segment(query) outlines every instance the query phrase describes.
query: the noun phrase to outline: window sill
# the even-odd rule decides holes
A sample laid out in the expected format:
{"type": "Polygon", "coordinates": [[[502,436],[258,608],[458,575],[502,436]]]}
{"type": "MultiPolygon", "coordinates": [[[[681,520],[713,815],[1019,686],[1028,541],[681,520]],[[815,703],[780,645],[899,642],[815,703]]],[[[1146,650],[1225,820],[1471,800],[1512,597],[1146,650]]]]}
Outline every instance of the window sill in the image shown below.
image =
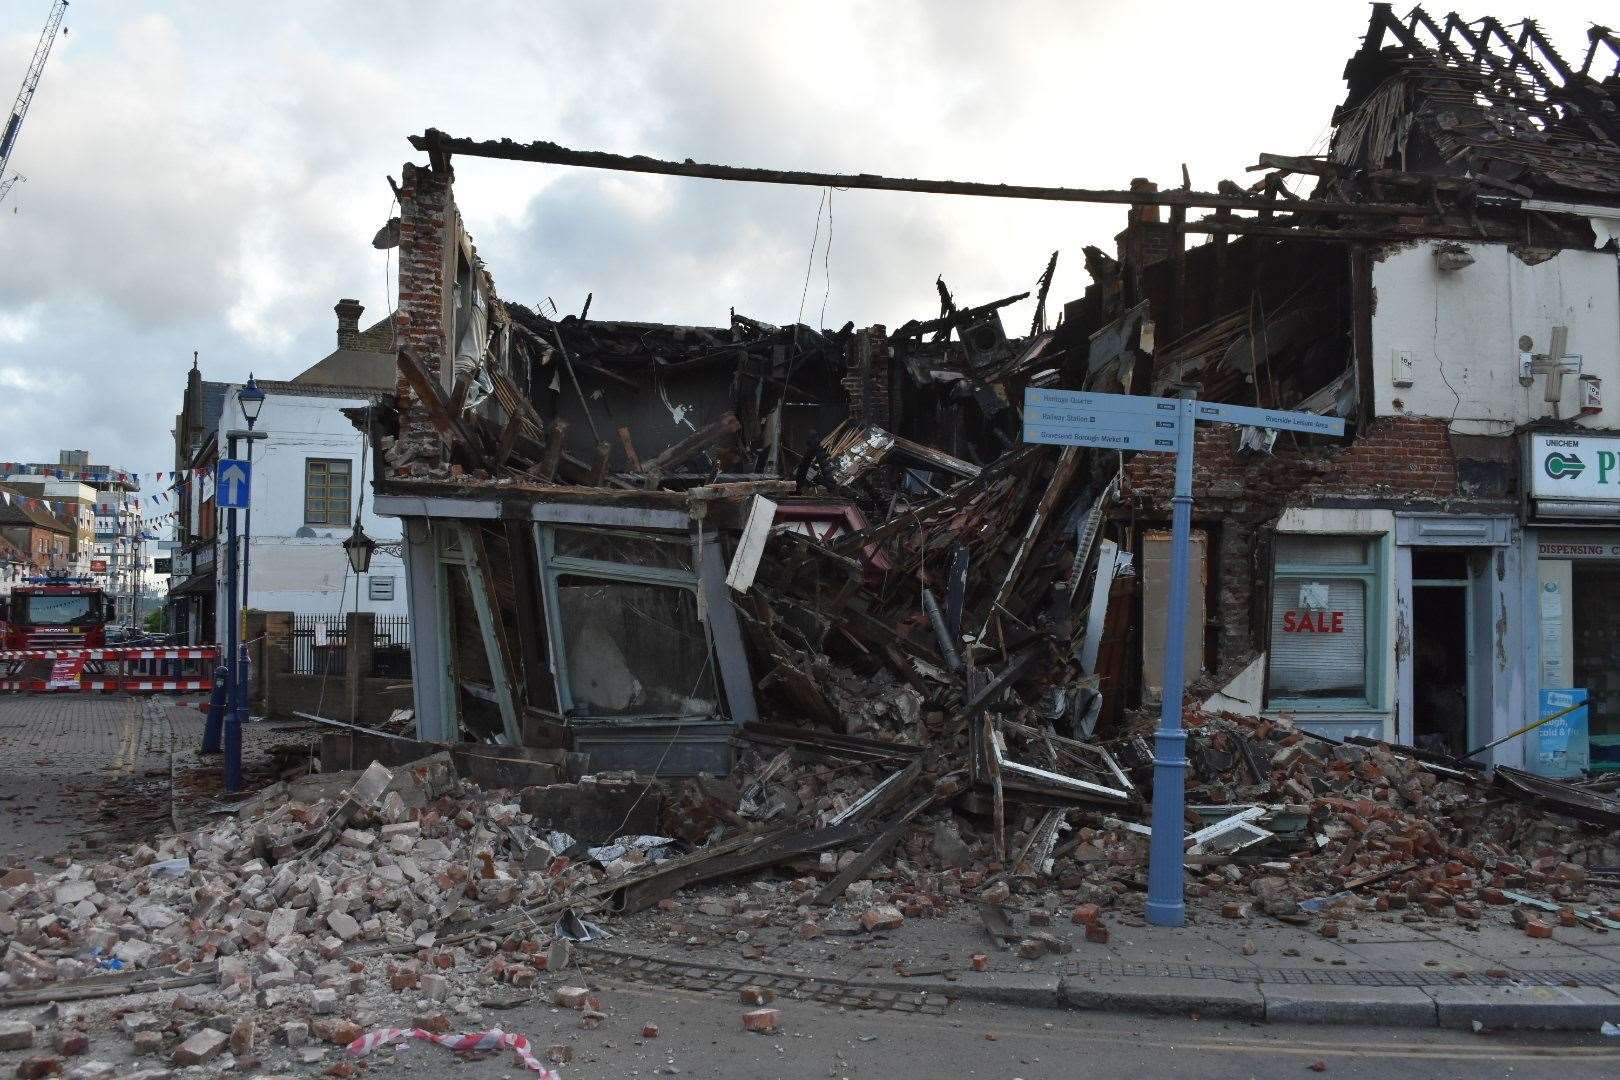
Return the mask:
{"type": "Polygon", "coordinates": [[[1260,712],[1265,715],[1306,714],[1314,715],[1331,714],[1382,715],[1390,713],[1390,709],[1370,704],[1364,701],[1312,702],[1285,702],[1268,703],[1260,712]]]}

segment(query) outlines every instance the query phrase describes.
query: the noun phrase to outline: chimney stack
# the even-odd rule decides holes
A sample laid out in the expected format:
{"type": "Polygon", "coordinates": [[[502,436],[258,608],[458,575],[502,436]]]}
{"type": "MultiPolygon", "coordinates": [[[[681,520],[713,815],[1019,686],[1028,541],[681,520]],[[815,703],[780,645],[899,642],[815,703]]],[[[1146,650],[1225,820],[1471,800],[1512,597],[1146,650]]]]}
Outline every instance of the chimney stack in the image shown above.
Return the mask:
{"type": "MultiPolygon", "coordinates": [[[[1160,209],[1156,203],[1132,204],[1130,216],[1131,221],[1148,222],[1158,222],[1160,218],[1160,209]]],[[[1158,192],[1158,185],[1150,179],[1138,177],[1133,179],[1130,183],[1130,189],[1133,193],[1154,194],[1158,192]]]]}
{"type": "Polygon", "coordinates": [[[337,334],[338,349],[358,349],[359,329],[359,319],[364,310],[364,306],[354,299],[343,298],[333,307],[338,319],[337,334]]]}

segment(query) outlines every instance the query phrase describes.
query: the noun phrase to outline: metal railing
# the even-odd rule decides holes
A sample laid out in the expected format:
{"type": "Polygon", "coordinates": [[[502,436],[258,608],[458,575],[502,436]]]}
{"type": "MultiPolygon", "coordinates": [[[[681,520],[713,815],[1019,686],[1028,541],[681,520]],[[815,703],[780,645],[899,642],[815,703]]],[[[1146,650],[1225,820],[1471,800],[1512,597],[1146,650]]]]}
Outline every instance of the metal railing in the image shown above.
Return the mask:
{"type": "MultiPolygon", "coordinates": [[[[343,615],[309,615],[295,614],[293,618],[292,643],[292,673],[303,675],[342,675],[347,671],[348,651],[347,617],[343,615]]],[[[411,630],[408,616],[401,614],[383,614],[375,616],[371,675],[401,677],[410,675],[410,654],[411,630]]]]}
{"type": "Polygon", "coordinates": [[[347,624],[345,615],[314,615],[294,614],[293,619],[292,642],[292,673],[303,675],[342,675],[346,669],[347,643],[347,624]]]}
{"type": "Polygon", "coordinates": [[[374,644],[370,674],[375,676],[398,677],[409,676],[411,671],[411,629],[409,617],[403,614],[380,614],[375,616],[374,644]]]}

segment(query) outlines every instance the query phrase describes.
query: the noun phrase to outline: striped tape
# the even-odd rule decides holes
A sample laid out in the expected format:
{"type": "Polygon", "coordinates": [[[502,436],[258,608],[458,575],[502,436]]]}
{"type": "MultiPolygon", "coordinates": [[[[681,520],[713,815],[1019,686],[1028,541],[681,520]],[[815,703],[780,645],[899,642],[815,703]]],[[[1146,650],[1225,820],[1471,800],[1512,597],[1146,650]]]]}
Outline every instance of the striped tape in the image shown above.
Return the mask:
{"type": "Polygon", "coordinates": [[[378,1047],[404,1039],[415,1039],[430,1042],[458,1051],[491,1050],[503,1048],[511,1049],[525,1067],[538,1074],[541,1080],[561,1080],[560,1073],[546,1067],[533,1055],[528,1038],[524,1035],[507,1033],[498,1029],[468,1034],[435,1034],[419,1028],[383,1028],[364,1034],[347,1045],[346,1051],[350,1056],[359,1057],[378,1047]]]}

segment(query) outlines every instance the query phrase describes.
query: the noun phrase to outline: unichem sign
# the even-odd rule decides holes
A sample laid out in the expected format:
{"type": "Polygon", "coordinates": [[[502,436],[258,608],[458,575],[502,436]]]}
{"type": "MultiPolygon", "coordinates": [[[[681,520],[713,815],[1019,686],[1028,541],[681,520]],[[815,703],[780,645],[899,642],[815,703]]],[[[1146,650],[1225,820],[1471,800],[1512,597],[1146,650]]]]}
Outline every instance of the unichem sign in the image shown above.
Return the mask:
{"type": "Polygon", "coordinates": [[[1555,435],[1532,435],[1530,439],[1530,493],[1534,498],[1554,500],[1620,501],[1620,438],[1598,438],[1555,435]]]}

